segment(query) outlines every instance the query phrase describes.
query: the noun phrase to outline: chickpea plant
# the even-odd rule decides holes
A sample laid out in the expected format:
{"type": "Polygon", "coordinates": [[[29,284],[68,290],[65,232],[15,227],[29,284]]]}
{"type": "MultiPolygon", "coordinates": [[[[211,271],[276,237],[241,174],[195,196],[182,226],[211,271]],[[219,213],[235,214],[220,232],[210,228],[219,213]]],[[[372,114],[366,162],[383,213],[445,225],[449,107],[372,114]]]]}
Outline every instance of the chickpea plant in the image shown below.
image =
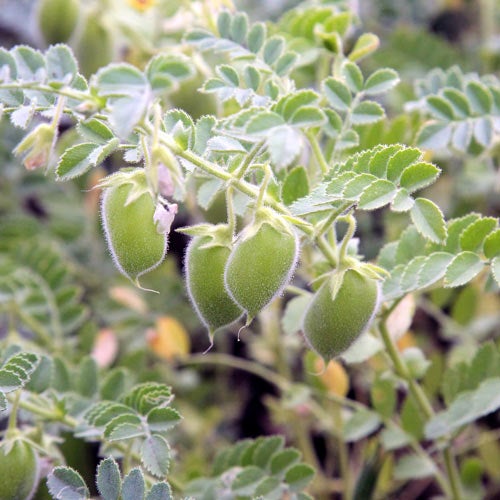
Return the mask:
{"type": "MultiPolygon", "coordinates": [[[[500,82],[496,77],[465,73],[457,68],[435,71],[415,85],[415,100],[402,112],[413,114],[415,135],[409,144],[378,139],[365,147],[366,130],[390,121],[383,106],[401,79],[393,68],[382,68],[369,72],[358,64],[376,51],[380,40],[372,33],[352,35],[356,17],[342,2],[307,2],[288,12],[276,23],[255,23],[229,5],[215,10],[209,1],[186,17],[184,2],[165,15],[185,19],[183,40],[150,39],[134,24],[117,26],[132,40],[142,40],[142,59],[105,64],[86,79],[70,46],[56,43],[43,52],[24,45],[0,50],[0,99],[4,121],[24,132],[12,153],[29,170],[42,170],[59,183],[81,182],[102,165],[119,162],[121,168],[98,181],[103,237],[116,268],[137,287],[149,286],[148,275],[164,261],[178,212],[191,213],[196,223],[175,230],[191,237],[183,263],[187,296],[209,336],[205,358],[193,355],[194,364],[220,363],[254,372],[276,385],[285,411],[306,411],[335,443],[341,494],[347,499],[384,495],[426,477],[445,498],[479,498],[481,482],[467,479],[467,462],[458,455],[455,440],[481,417],[500,409],[500,353],[493,343],[468,342],[474,353],[468,362],[444,368],[441,384],[432,395],[421,382],[431,366],[428,353],[416,347],[401,353],[389,324],[407,295],[418,297],[479,281],[486,290],[498,290],[500,279],[500,230],[497,218],[473,212],[447,220],[439,206],[420,191],[436,182],[442,169],[429,160],[429,151],[485,158],[496,153],[500,128],[500,82]],[[327,362],[365,363],[379,355],[386,369],[373,369],[371,400],[362,403],[324,390],[289,372],[217,353],[217,339],[235,331],[244,343],[259,322],[265,338],[265,313],[280,318],[292,350],[280,355],[285,364],[301,358],[303,349],[310,349],[327,362]],[[407,222],[395,241],[385,241],[373,263],[360,256],[356,234],[359,219],[374,211],[395,214],[407,222]],[[176,92],[197,78],[201,81],[192,98],[215,110],[197,117],[174,105],[176,92]],[[199,218],[223,196],[226,218],[214,224],[199,218]],[[353,476],[349,455],[352,442],[365,443],[363,460],[353,476]],[[383,484],[382,463],[392,482],[383,484]],[[71,128],[73,135],[61,134],[62,126],[71,128]]],[[[0,363],[0,410],[10,419],[0,447],[0,477],[11,477],[10,484],[0,483],[0,498],[31,498],[44,480],[53,499],[90,498],[93,488],[77,470],[66,465],[57,445],[63,433],[100,445],[96,484],[102,499],[233,498],[326,498],[340,490],[304,441],[304,429],[295,430],[287,443],[282,435],[244,440],[218,451],[211,471],[187,473],[182,481],[175,474],[184,457],[171,451],[183,424],[170,387],[159,381],[149,381],[119,365],[103,371],[92,356],[73,355],[93,311],[80,300],[84,291],[60,246],[22,242],[33,230],[13,220],[2,225],[0,252],[0,314],[9,328],[0,363]]],[[[78,2],[58,2],[40,1],[40,25],[48,43],[74,41],[102,18],[88,15],[83,31],[76,31],[78,2]],[[57,14],[59,3],[73,12],[67,26],[56,24],[44,9],[57,14]]]]}

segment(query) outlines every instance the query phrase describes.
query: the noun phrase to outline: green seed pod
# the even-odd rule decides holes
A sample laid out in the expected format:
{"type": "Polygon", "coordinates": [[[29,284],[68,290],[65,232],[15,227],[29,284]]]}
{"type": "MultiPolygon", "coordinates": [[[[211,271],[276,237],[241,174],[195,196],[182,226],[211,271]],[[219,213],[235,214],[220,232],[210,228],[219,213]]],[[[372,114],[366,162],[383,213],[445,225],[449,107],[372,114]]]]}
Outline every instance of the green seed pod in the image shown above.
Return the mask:
{"type": "Polygon", "coordinates": [[[349,269],[341,273],[335,273],[324,282],[314,296],[306,310],[303,320],[303,330],[305,338],[310,347],[327,361],[341,354],[366,330],[375,315],[378,305],[380,293],[378,281],[367,277],[355,269],[349,269]]]}
{"type": "Polygon", "coordinates": [[[79,0],[41,0],[38,12],[38,22],[43,38],[47,45],[59,43],[64,43],[68,41],[72,35],[77,25],[79,13],[79,0]]]}
{"type": "Polygon", "coordinates": [[[258,216],[253,224],[243,230],[239,237],[237,242],[231,253],[226,266],[224,278],[226,287],[229,293],[233,298],[245,311],[247,315],[247,324],[268,304],[282,292],[291,279],[297,265],[299,250],[298,238],[293,228],[287,223],[280,219],[258,216]]]}
{"type": "Polygon", "coordinates": [[[33,447],[24,441],[16,439],[9,450],[7,443],[3,443],[0,447],[0,500],[28,500],[32,499],[37,488],[39,480],[39,462],[38,457],[33,447]]]}
{"type": "Polygon", "coordinates": [[[140,191],[134,196],[134,190],[136,186],[132,183],[123,183],[106,188],[102,194],[101,213],[103,226],[108,247],[117,268],[126,276],[138,285],[138,278],[159,265],[163,260],[167,250],[168,236],[169,227],[160,226],[157,222],[159,208],[170,215],[172,220],[175,212],[169,212],[161,206],[156,206],[148,191],[140,191]]]}
{"type": "Polygon", "coordinates": [[[197,236],[191,240],[186,252],[185,261],[185,266],[187,289],[192,303],[200,319],[208,329],[211,341],[215,331],[236,321],[242,316],[243,311],[233,300],[227,292],[224,286],[224,269],[231,250],[226,246],[217,244],[210,236],[197,236]]]}
{"type": "Polygon", "coordinates": [[[114,58],[114,46],[111,32],[102,24],[100,17],[89,15],[86,21],[75,50],[81,72],[84,76],[89,77],[102,67],[110,63],[114,58]]]}

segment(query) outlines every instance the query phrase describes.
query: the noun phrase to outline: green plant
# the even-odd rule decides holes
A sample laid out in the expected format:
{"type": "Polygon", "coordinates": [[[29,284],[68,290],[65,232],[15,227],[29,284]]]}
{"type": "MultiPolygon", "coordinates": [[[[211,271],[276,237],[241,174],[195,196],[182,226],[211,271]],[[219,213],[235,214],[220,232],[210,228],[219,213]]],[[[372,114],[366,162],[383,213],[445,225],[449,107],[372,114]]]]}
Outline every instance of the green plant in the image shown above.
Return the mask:
{"type": "Polygon", "coordinates": [[[327,361],[340,355],[369,327],[377,308],[379,300],[379,288],[376,281],[363,275],[363,270],[349,269],[328,276],[309,304],[304,315],[303,326],[304,335],[309,345],[327,361]]]}
{"type": "Polygon", "coordinates": [[[413,486],[429,495],[476,499],[498,487],[496,425],[485,418],[499,409],[498,289],[500,282],[500,230],[494,189],[498,178],[498,124],[500,85],[497,77],[441,68],[399,87],[410,57],[393,43],[382,50],[401,54],[400,68],[379,67],[377,35],[356,30],[358,20],[345,1],[304,2],[274,22],[251,22],[246,14],[208,2],[157,2],[133,2],[119,11],[114,2],[79,3],[83,23],[72,38],[78,58],[67,45],[55,45],[42,52],[26,45],[0,49],[1,151],[6,179],[0,186],[0,410],[10,417],[5,443],[13,432],[53,470],[44,481],[52,498],[154,499],[190,496],[197,498],[332,498],[411,498],[413,486]],[[209,330],[212,352],[165,360],[153,346],[159,318],[172,316],[187,328],[197,351],[199,322],[209,330]],[[307,354],[302,332],[320,356],[347,365],[341,390],[335,391],[317,379],[316,361],[307,354]],[[251,335],[235,348],[231,341],[243,312],[251,335]],[[185,279],[175,263],[184,259],[179,234],[194,236],[184,257],[185,279]],[[404,351],[399,339],[412,327],[415,345],[404,351]],[[260,378],[271,387],[255,406],[260,378]],[[240,419],[262,426],[239,431],[240,419]],[[185,109],[174,108],[172,102],[185,102],[185,109]],[[127,59],[106,64],[118,54],[127,59]],[[215,112],[199,116],[199,107],[215,112]],[[99,229],[99,205],[105,237],[99,229]],[[479,204],[472,194],[486,194],[479,204]]]}
{"type": "Polygon", "coordinates": [[[39,467],[38,458],[32,446],[24,441],[18,439],[11,441],[6,441],[0,448],[0,471],[4,479],[0,487],[0,498],[4,500],[18,498],[28,500],[32,498],[37,489],[39,478],[39,467]]]}

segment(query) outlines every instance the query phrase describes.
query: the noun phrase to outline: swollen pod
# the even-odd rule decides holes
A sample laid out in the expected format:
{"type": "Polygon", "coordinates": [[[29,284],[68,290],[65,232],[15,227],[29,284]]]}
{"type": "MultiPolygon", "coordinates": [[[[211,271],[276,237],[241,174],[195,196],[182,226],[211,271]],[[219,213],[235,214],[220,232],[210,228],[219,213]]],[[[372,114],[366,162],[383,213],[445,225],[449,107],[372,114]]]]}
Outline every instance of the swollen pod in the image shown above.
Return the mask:
{"type": "Polygon", "coordinates": [[[306,341],[310,347],[327,361],[343,353],[369,326],[377,310],[380,292],[378,282],[364,275],[356,269],[349,269],[339,273],[335,272],[324,282],[315,294],[304,315],[303,322],[303,330],[306,341]]]}
{"type": "Polygon", "coordinates": [[[103,226],[108,247],[117,268],[126,276],[136,283],[139,277],[158,266],[163,260],[167,250],[168,234],[155,220],[155,216],[158,212],[158,208],[149,192],[145,191],[133,194],[135,187],[133,183],[123,183],[106,188],[102,194],[101,213],[103,226]]]}
{"type": "Polygon", "coordinates": [[[299,251],[299,242],[294,229],[282,219],[264,218],[256,221],[242,231],[229,257],[225,271],[224,278],[226,287],[230,295],[241,308],[245,310],[248,323],[268,304],[282,292],[293,276],[297,263],[299,251]]]}
{"type": "Polygon", "coordinates": [[[210,236],[197,236],[192,239],[187,249],[185,259],[186,284],[190,299],[200,319],[209,331],[211,338],[215,331],[234,322],[242,316],[243,311],[234,301],[228,293],[224,285],[224,270],[230,254],[230,248],[225,245],[216,243],[210,236]]]}

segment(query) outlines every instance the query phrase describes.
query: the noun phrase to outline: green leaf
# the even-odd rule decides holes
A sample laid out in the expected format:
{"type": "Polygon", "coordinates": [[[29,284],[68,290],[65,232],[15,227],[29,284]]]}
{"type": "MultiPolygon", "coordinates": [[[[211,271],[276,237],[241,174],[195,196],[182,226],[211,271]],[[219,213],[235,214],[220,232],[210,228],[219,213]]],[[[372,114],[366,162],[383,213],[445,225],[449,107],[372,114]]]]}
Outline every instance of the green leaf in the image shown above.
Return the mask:
{"type": "Polygon", "coordinates": [[[168,483],[164,482],[160,482],[153,485],[146,498],[146,500],[172,500],[172,494],[171,489],[168,483]]]}
{"type": "Polygon", "coordinates": [[[269,111],[266,111],[258,113],[249,120],[246,126],[246,132],[250,134],[267,134],[270,129],[277,127],[285,123],[281,116],[274,112],[269,111]]]}
{"type": "Polygon", "coordinates": [[[303,489],[311,482],[315,474],[314,468],[309,465],[305,464],[298,464],[293,466],[286,472],[285,477],[285,481],[288,485],[291,490],[295,492],[301,491],[303,489]]]}
{"type": "Polygon", "coordinates": [[[371,386],[371,401],[374,408],[379,414],[386,418],[391,418],[394,412],[396,405],[396,389],[392,380],[381,378],[379,376],[371,386]]]}
{"type": "Polygon", "coordinates": [[[452,132],[452,128],[450,124],[446,122],[437,122],[433,121],[425,124],[418,133],[416,140],[417,145],[422,148],[434,150],[445,149],[448,145],[450,141],[452,132]]]}
{"type": "Polygon", "coordinates": [[[315,107],[307,106],[299,109],[294,113],[290,120],[290,124],[297,127],[304,128],[317,127],[323,125],[326,121],[326,117],[322,111],[315,107]]]}
{"type": "Polygon", "coordinates": [[[357,61],[365,57],[375,51],[379,47],[380,43],[379,38],[375,34],[371,33],[363,33],[358,39],[355,44],[347,58],[351,61],[357,61]]]}
{"type": "Polygon", "coordinates": [[[359,410],[354,413],[345,424],[342,437],[347,442],[354,442],[364,438],[377,430],[381,423],[380,419],[376,413],[368,410],[359,410]]]}
{"type": "Polygon", "coordinates": [[[368,186],[363,192],[359,199],[358,208],[364,210],[374,210],[391,203],[395,196],[396,196],[397,190],[393,183],[383,179],[379,179],[368,186]]]}
{"type": "Polygon", "coordinates": [[[69,467],[63,466],[58,466],[48,476],[47,481],[47,485],[50,493],[55,500],[87,500],[90,496],[89,491],[84,481],[77,471],[69,467]]]}
{"type": "Polygon", "coordinates": [[[17,79],[27,82],[34,81],[43,81],[46,75],[46,68],[44,56],[39,51],[24,45],[20,45],[13,48],[11,51],[16,63],[17,73],[17,79]]]}
{"type": "Polygon", "coordinates": [[[122,500],[143,500],[145,493],[145,484],[144,477],[141,470],[137,468],[130,470],[128,475],[124,478],[122,486],[122,500]]]}
{"type": "Polygon", "coordinates": [[[381,433],[381,443],[385,450],[390,451],[399,449],[407,446],[413,438],[401,429],[397,427],[393,428],[385,428],[381,433]]]}
{"type": "Polygon", "coordinates": [[[476,114],[480,115],[484,115],[490,113],[493,103],[493,99],[491,94],[486,86],[479,82],[475,81],[470,81],[467,85],[465,89],[465,93],[468,99],[472,109],[476,114]]]}
{"type": "Polygon", "coordinates": [[[155,94],[162,94],[176,88],[180,82],[191,77],[194,73],[192,65],[188,59],[182,58],[178,55],[160,54],[151,59],[145,69],[145,73],[152,89],[155,94]]]}
{"type": "Polygon", "coordinates": [[[236,43],[243,44],[246,40],[248,31],[248,27],[249,23],[247,13],[238,13],[234,15],[231,24],[230,36],[236,43]]]}
{"type": "Polygon", "coordinates": [[[400,186],[406,189],[408,193],[412,193],[429,185],[435,182],[435,181],[439,176],[441,170],[433,164],[425,162],[420,162],[408,166],[403,172],[400,179],[400,186]]]}
{"type": "Polygon", "coordinates": [[[358,337],[345,352],[340,355],[343,361],[348,364],[358,364],[366,361],[385,348],[384,347],[381,341],[367,332],[358,337]]]}
{"type": "Polygon", "coordinates": [[[479,214],[474,213],[470,213],[463,217],[455,219],[449,221],[448,226],[448,234],[444,251],[455,253],[457,253],[460,251],[460,244],[459,244],[461,233],[471,224],[477,220],[481,218],[479,214]]]}
{"type": "Polygon", "coordinates": [[[93,143],[82,143],[67,149],[63,154],[56,168],[56,173],[58,180],[63,180],[65,181],[82,175],[94,166],[91,162],[91,153],[98,148],[98,145],[93,143]]]}
{"type": "Polygon", "coordinates": [[[455,115],[460,118],[465,118],[469,116],[471,111],[467,97],[460,91],[456,89],[452,88],[444,88],[443,91],[443,96],[445,97],[452,107],[455,115]]]}
{"type": "Polygon", "coordinates": [[[408,394],[405,399],[400,414],[401,424],[404,431],[418,440],[422,439],[424,434],[424,427],[426,419],[421,409],[417,404],[414,398],[408,394]]]}
{"type": "Polygon", "coordinates": [[[488,235],[485,239],[483,248],[485,256],[489,259],[491,259],[497,256],[500,256],[500,229],[497,230],[488,235]]]}
{"type": "Polygon", "coordinates": [[[279,76],[285,76],[291,72],[294,68],[299,58],[297,54],[293,52],[286,52],[281,56],[274,65],[275,72],[279,76]]]}
{"type": "Polygon", "coordinates": [[[230,137],[220,136],[215,136],[208,140],[207,145],[207,150],[214,152],[221,153],[246,153],[246,150],[239,141],[230,137]]]}
{"type": "Polygon", "coordinates": [[[385,117],[385,111],[379,104],[374,101],[364,101],[354,107],[352,111],[351,120],[354,125],[365,125],[372,124],[377,122],[385,117]]]}
{"type": "Polygon", "coordinates": [[[95,118],[91,118],[87,120],[79,122],[77,126],[77,129],[80,135],[85,139],[90,142],[98,144],[104,144],[108,142],[114,138],[114,135],[111,130],[102,120],[95,118]]]}
{"type": "Polygon", "coordinates": [[[169,469],[170,457],[170,449],[166,440],[161,436],[156,434],[145,439],[141,448],[141,456],[144,467],[153,475],[159,477],[165,477],[169,469]]]}
{"type": "Polygon", "coordinates": [[[269,437],[266,437],[258,446],[255,450],[253,456],[253,464],[263,469],[267,468],[273,456],[276,452],[281,451],[284,445],[284,438],[281,436],[273,436],[269,437]]]}
{"type": "Polygon", "coordinates": [[[341,81],[332,77],[330,77],[323,81],[323,91],[330,106],[339,111],[347,111],[350,107],[352,100],[351,93],[348,87],[341,81]]]}
{"type": "Polygon", "coordinates": [[[261,481],[258,485],[254,493],[257,498],[261,498],[278,499],[282,498],[285,491],[285,488],[280,479],[275,477],[268,477],[261,481]]]}
{"type": "Polygon", "coordinates": [[[96,83],[99,95],[107,97],[114,96],[127,96],[134,97],[145,92],[148,86],[148,82],[144,74],[132,65],[125,63],[112,64],[100,69],[96,75],[96,83]]]}
{"type": "Polygon", "coordinates": [[[86,357],[80,361],[80,364],[76,388],[81,395],[86,397],[91,398],[95,395],[98,389],[98,369],[96,361],[91,357],[86,357]]]}
{"type": "Polygon", "coordinates": [[[397,480],[405,480],[418,479],[433,476],[437,471],[436,467],[433,461],[429,458],[413,454],[409,454],[399,459],[394,468],[394,478],[397,480]]]}
{"type": "Polygon", "coordinates": [[[454,112],[452,106],[445,99],[439,96],[433,95],[428,97],[426,101],[427,107],[435,119],[449,121],[454,119],[454,112]]]}
{"type": "Polygon", "coordinates": [[[347,84],[352,92],[356,93],[363,89],[363,76],[357,64],[347,61],[342,68],[342,74],[347,84]]]}
{"type": "Polygon", "coordinates": [[[493,138],[494,133],[493,129],[493,125],[492,121],[490,117],[481,117],[474,120],[473,134],[478,143],[482,146],[487,147],[491,145],[493,138]]]}
{"type": "Polygon", "coordinates": [[[465,251],[469,251],[478,253],[482,251],[484,242],[486,238],[498,225],[498,219],[491,217],[485,217],[474,222],[464,229],[460,236],[460,240],[459,240],[461,249],[465,251]]]}
{"type": "Polygon", "coordinates": [[[152,432],[161,432],[169,430],[173,427],[180,422],[181,418],[180,414],[172,408],[154,408],[148,413],[147,418],[147,422],[149,427],[152,432]]]}
{"type": "Polygon", "coordinates": [[[254,53],[258,53],[262,47],[266,38],[266,26],[262,23],[255,23],[251,28],[248,34],[247,41],[248,47],[250,51],[254,53]]]}
{"type": "Polygon", "coordinates": [[[450,264],[447,269],[445,276],[445,287],[455,287],[463,285],[474,278],[482,269],[484,265],[479,256],[473,252],[465,251],[457,255],[450,264]]]}
{"type": "Polygon", "coordinates": [[[383,178],[387,177],[387,169],[390,158],[403,148],[399,145],[391,145],[385,147],[373,155],[372,156],[369,162],[369,172],[377,177],[383,178]]]}
{"type": "Polygon", "coordinates": [[[291,164],[300,153],[302,145],[302,138],[300,132],[289,126],[276,127],[268,133],[266,140],[266,145],[270,154],[272,163],[275,165],[278,170],[286,167],[291,164]]]}
{"type": "Polygon", "coordinates": [[[256,488],[258,484],[264,476],[264,471],[258,467],[254,466],[247,466],[242,471],[237,474],[231,486],[232,491],[239,496],[253,496],[256,488]]]}
{"type": "Polygon", "coordinates": [[[224,9],[219,15],[217,19],[217,26],[220,37],[228,39],[230,38],[231,30],[231,22],[232,18],[229,12],[224,9]]]}
{"type": "Polygon", "coordinates": [[[23,387],[27,384],[38,365],[40,360],[39,356],[31,353],[21,352],[10,357],[3,365],[0,370],[0,391],[4,393],[8,393],[23,387]]]}
{"type": "Polygon", "coordinates": [[[6,397],[3,392],[0,392],[0,412],[2,412],[6,410],[7,408],[8,402],[6,397]]]}
{"type": "Polygon", "coordinates": [[[282,185],[281,194],[283,202],[287,205],[291,205],[293,202],[309,193],[309,182],[307,172],[303,166],[297,166],[288,173],[282,185]]]}
{"type": "Polygon", "coordinates": [[[418,278],[418,282],[417,284],[419,289],[425,289],[438,281],[444,277],[448,266],[454,257],[452,254],[444,252],[434,252],[426,257],[419,270],[418,278]]]}
{"type": "Polygon", "coordinates": [[[413,206],[410,211],[411,218],[417,229],[424,237],[436,243],[443,241],[446,237],[446,226],[443,215],[438,206],[428,199],[421,198],[417,198],[413,206]]]}
{"type": "Polygon", "coordinates": [[[40,361],[38,365],[32,374],[30,380],[26,385],[26,389],[32,392],[40,394],[46,390],[50,387],[54,368],[53,367],[53,362],[51,357],[44,355],[40,357],[40,361]]]}
{"type": "Polygon", "coordinates": [[[279,36],[273,36],[266,41],[263,48],[263,58],[267,65],[271,65],[277,61],[282,54],[284,50],[285,46],[285,41],[283,37],[279,36]]]}
{"type": "Polygon", "coordinates": [[[48,82],[58,82],[68,84],[72,82],[78,72],[78,65],[71,49],[65,45],[54,45],[49,47],[45,55],[47,66],[48,82]]]}
{"type": "Polygon", "coordinates": [[[104,500],[117,500],[120,498],[121,490],[121,475],[116,461],[111,457],[101,461],[98,467],[97,472],[96,483],[100,494],[104,500]]]}
{"type": "Polygon", "coordinates": [[[393,154],[388,161],[387,166],[387,178],[395,183],[399,181],[403,172],[410,166],[420,159],[423,153],[417,148],[405,148],[393,154]]]}
{"type": "Polygon", "coordinates": [[[406,189],[402,188],[397,190],[396,195],[393,200],[391,204],[391,210],[395,212],[407,212],[413,207],[414,203],[414,199],[410,195],[406,189]]]}
{"type": "Polygon", "coordinates": [[[312,107],[316,106],[319,100],[319,95],[315,92],[309,89],[303,89],[296,92],[286,95],[279,100],[273,108],[280,115],[288,122],[297,111],[303,107],[312,107]]]}
{"type": "Polygon", "coordinates": [[[377,95],[389,91],[399,83],[400,79],[396,71],[392,69],[387,68],[383,68],[376,71],[369,76],[364,85],[364,90],[365,94],[370,95],[377,95]]]}
{"type": "Polygon", "coordinates": [[[497,256],[492,259],[491,264],[491,270],[494,278],[498,286],[500,286],[500,256],[497,256]]]}
{"type": "Polygon", "coordinates": [[[228,65],[220,65],[216,67],[216,72],[219,77],[229,86],[238,87],[240,83],[238,74],[234,68],[228,65]]]}
{"type": "Polygon", "coordinates": [[[428,439],[435,439],[449,434],[463,426],[469,424],[482,417],[499,409],[500,407],[500,378],[496,377],[485,380],[481,383],[477,389],[461,393],[453,402],[447,410],[439,413],[428,422],[425,428],[425,434],[428,439]]]}
{"type": "Polygon", "coordinates": [[[108,372],[101,382],[100,393],[102,400],[118,400],[123,393],[126,387],[127,380],[129,379],[129,375],[126,369],[120,367],[112,370],[108,372]]]}
{"type": "Polygon", "coordinates": [[[273,455],[270,465],[270,470],[273,475],[279,475],[283,474],[293,465],[299,461],[301,457],[301,453],[297,449],[293,448],[288,448],[284,450],[273,455]]]}

